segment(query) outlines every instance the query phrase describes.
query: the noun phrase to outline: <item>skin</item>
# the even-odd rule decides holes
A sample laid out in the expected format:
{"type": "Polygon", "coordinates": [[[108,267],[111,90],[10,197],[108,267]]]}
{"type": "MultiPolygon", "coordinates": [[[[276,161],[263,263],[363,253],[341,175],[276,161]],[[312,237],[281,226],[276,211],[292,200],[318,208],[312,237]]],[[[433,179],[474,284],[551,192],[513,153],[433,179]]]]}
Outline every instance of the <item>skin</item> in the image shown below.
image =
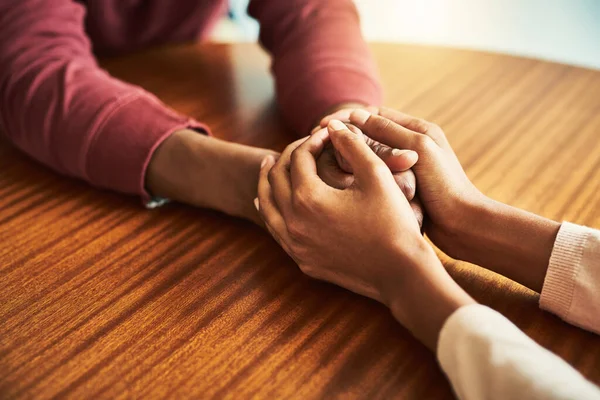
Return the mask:
{"type": "MultiPolygon", "coordinates": [[[[374,157],[360,137],[338,120],[329,119],[328,133],[335,148],[353,168],[355,179],[350,186],[342,190],[329,187],[318,177],[316,161],[327,144],[327,134],[319,130],[311,138],[291,144],[278,160],[266,156],[260,172],[258,196],[255,204],[272,235],[308,275],[337,284],[355,292],[375,299],[389,306],[394,316],[428,347],[435,350],[440,330],[447,319],[456,309],[475,302],[450,277],[418,231],[415,219],[409,211],[410,206],[398,189],[389,170],[378,157],[374,157]]],[[[389,109],[351,111],[348,120],[371,138],[390,147],[410,150],[418,154],[419,160],[412,168],[419,184],[419,194],[428,219],[424,230],[436,245],[453,257],[481,265],[506,276],[536,291],[541,290],[555,239],[560,225],[556,222],[495,201],[485,196],[470,182],[440,127],[429,122],[389,109]]]]}
{"type": "MultiPolygon", "coordinates": [[[[388,166],[393,173],[395,180],[409,201],[414,214],[421,226],[423,222],[423,212],[420,200],[416,195],[416,178],[413,171],[407,168],[404,162],[416,162],[416,158],[407,160],[406,157],[411,157],[408,153],[401,157],[392,157],[393,153],[402,154],[407,150],[396,149],[373,139],[366,135],[349,121],[350,113],[356,109],[364,109],[368,111],[377,111],[378,107],[360,105],[356,108],[349,108],[354,104],[349,104],[336,110],[322,118],[317,126],[312,130],[311,135],[326,127],[333,118],[343,121],[351,131],[359,135],[388,166]]],[[[329,143],[317,161],[319,175],[328,183],[333,186],[342,189],[347,187],[353,182],[352,168],[344,159],[336,148],[329,143]],[[338,167],[326,169],[322,168],[323,164],[338,167]],[[331,182],[343,182],[344,184],[336,185],[331,182]]]]}
{"type": "MultiPolygon", "coordinates": [[[[262,221],[252,205],[252,201],[256,196],[259,169],[261,160],[268,155],[278,156],[278,153],[271,150],[233,143],[206,136],[190,130],[181,130],[175,132],[161,144],[154,153],[148,166],[145,184],[148,191],[154,195],[167,198],[199,207],[214,209],[236,217],[241,217],[262,226],[262,221]]],[[[398,184],[411,201],[415,195],[415,177],[411,171],[406,171],[417,159],[409,154],[404,153],[394,156],[390,147],[384,152],[373,147],[397,172],[395,176],[398,184]]],[[[332,148],[324,152],[319,162],[319,172],[327,183],[335,187],[347,187],[352,181],[352,174],[343,171],[337,164],[332,148]]],[[[417,199],[412,203],[417,216],[422,222],[422,214],[417,199]]],[[[351,106],[345,103],[335,109],[341,109],[351,106]]]]}
{"type": "Polygon", "coordinates": [[[370,113],[357,110],[350,115],[350,121],[373,138],[392,146],[413,150],[419,154],[419,161],[413,168],[418,180],[420,198],[428,218],[425,230],[432,241],[451,257],[477,264],[503,275],[539,293],[542,289],[554,243],[560,226],[557,222],[493,200],[483,195],[469,180],[461,166],[442,129],[435,124],[389,109],[382,109],[370,113]]]}
{"type": "Polygon", "coordinates": [[[276,162],[273,157],[266,157],[260,172],[257,204],[266,226],[276,240],[309,276],[331,282],[384,303],[390,307],[394,316],[428,347],[434,350],[443,323],[458,307],[474,302],[450,277],[423,236],[410,204],[397,185],[389,168],[356,133],[351,132],[341,121],[330,121],[330,131],[323,130],[289,145],[276,162]],[[353,168],[355,181],[347,188],[342,190],[327,185],[318,175],[316,161],[326,146],[329,133],[333,145],[353,168]]]}
{"type": "Polygon", "coordinates": [[[260,219],[252,205],[251,198],[255,197],[258,172],[261,160],[267,155],[279,155],[271,150],[252,147],[229,142],[206,136],[194,131],[182,130],[174,133],[162,143],[154,153],[147,170],[146,179],[146,187],[151,194],[196,206],[214,209],[236,217],[244,218],[260,224],[260,219]]]}
{"type": "MultiPolygon", "coordinates": [[[[423,225],[423,213],[419,198],[416,195],[416,178],[413,172],[410,168],[417,162],[418,157],[416,153],[406,150],[393,149],[387,146],[381,145],[365,135],[357,128],[350,124],[346,124],[347,128],[360,137],[359,140],[363,140],[379,158],[381,158],[390,169],[397,185],[401,190],[409,202],[419,226],[423,225]]],[[[351,186],[355,179],[352,168],[330,142],[328,143],[323,150],[317,159],[317,173],[326,184],[338,189],[345,189],[351,186]]]]}

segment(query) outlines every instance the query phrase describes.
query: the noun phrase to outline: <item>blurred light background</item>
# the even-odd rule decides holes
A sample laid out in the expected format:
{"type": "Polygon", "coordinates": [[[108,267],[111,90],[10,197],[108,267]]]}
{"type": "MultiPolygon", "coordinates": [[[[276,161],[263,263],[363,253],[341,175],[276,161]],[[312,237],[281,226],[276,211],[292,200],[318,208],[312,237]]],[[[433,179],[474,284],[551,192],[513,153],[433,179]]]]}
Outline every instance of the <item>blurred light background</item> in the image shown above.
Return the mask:
{"type": "MultiPolygon", "coordinates": [[[[407,43],[419,43],[493,51],[526,56],[600,69],[600,0],[354,0],[359,10],[364,35],[368,41],[391,41],[407,43]]],[[[250,19],[245,12],[249,0],[231,0],[231,18],[223,21],[215,31],[214,39],[218,41],[256,41],[258,29],[256,22],[250,19]]]]}

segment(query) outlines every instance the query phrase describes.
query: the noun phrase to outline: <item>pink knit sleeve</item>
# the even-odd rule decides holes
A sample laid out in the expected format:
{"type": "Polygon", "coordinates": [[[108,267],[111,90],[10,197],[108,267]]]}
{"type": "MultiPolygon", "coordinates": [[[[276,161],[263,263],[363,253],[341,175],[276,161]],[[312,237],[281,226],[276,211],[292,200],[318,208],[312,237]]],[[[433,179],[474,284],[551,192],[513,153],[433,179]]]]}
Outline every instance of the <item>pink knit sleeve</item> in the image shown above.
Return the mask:
{"type": "Polygon", "coordinates": [[[275,77],[278,103],[286,120],[297,133],[306,135],[324,114],[335,106],[343,103],[354,102],[369,105],[380,105],[382,98],[382,89],[378,79],[376,67],[368,47],[362,38],[358,15],[352,0],[251,0],[248,13],[260,22],[260,42],[273,56],[272,69],[275,77]]]}
{"type": "Polygon", "coordinates": [[[91,50],[91,45],[84,31],[85,7],[74,1],[28,0],[5,0],[0,3],[0,130],[18,147],[35,159],[61,173],[83,179],[96,186],[147,197],[144,187],[144,174],[151,155],[158,145],[175,130],[185,128],[205,129],[202,125],[169,109],[154,96],[139,87],[127,84],[112,77],[98,66],[91,50]]]}
{"type": "Polygon", "coordinates": [[[569,323],[600,334],[600,231],[566,222],[564,222],[559,231],[555,242],[540,298],[540,307],[557,315],[569,323]]]}

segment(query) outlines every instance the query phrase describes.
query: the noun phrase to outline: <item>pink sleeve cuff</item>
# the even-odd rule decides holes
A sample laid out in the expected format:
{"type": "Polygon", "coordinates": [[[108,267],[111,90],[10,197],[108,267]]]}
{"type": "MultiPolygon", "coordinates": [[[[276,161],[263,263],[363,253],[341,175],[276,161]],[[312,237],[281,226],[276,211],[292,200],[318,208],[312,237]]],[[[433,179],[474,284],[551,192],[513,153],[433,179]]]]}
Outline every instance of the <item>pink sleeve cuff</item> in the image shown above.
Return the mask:
{"type": "Polygon", "coordinates": [[[128,101],[120,102],[118,106],[113,109],[91,139],[85,158],[85,178],[94,185],[108,188],[131,194],[137,194],[142,196],[144,203],[151,199],[145,188],[145,174],[152,155],[161,143],[174,132],[181,129],[192,129],[210,134],[209,130],[205,125],[194,120],[180,115],[168,108],[155,97],[145,92],[140,92],[140,95],[132,96],[128,101]]]}
{"type": "Polygon", "coordinates": [[[563,222],[559,230],[551,255],[549,265],[544,282],[540,298],[540,304],[541,308],[551,312],[564,319],[568,318],[575,287],[575,282],[574,278],[582,258],[587,235],[585,228],[567,222],[563,222]]]}
{"type": "Polygon", "coordinates": [[[563,222],[557,236],[551,256],[540,298],[540,307],[557,315],[568,322],[588,330],[600,333],[600,231],[566,222],[563,222]]]}

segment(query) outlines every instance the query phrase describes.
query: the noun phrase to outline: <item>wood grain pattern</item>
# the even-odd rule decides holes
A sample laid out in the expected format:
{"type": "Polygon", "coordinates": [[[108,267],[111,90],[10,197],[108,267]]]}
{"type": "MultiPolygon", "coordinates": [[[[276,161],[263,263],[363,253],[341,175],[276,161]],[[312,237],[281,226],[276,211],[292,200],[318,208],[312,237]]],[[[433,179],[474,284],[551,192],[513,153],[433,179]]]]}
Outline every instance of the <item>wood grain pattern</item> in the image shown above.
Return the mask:
{"type": "MultiPolygon", "coordinates": [[[[136,199],[95,189],[45,169],[2,140],[0,150],[0,398],[371,398],[452,398],[452,393],[433,356],[397,324],[384,307],[338,288],[306,278],[269,236],[253,225],[213,212],[176,204],[146,212],[136,199]]],[[[373,44],[387,92],[385,104],[437,122],[445,129],[469,175],[480,189],[494,198],[554,218],[600,228],[600,72],[539,61],[477,52],[412,46],[373,44]]],[[[293,138],[283,127],[276,112],[267,57],[254,45],[189,45],[164,48],[104,62],[105,68],[120,78],[142,85],[178,110],[210,123],[217,137],[280,149],[293,138]]],[[[537,308],[538,295],[508,280],[468,264],[445,260],[454,277],[478,300],[502,312],[538,342],[560,355],[595,383],[600,383],[600,337],[568,325],[537,308]]]]}

